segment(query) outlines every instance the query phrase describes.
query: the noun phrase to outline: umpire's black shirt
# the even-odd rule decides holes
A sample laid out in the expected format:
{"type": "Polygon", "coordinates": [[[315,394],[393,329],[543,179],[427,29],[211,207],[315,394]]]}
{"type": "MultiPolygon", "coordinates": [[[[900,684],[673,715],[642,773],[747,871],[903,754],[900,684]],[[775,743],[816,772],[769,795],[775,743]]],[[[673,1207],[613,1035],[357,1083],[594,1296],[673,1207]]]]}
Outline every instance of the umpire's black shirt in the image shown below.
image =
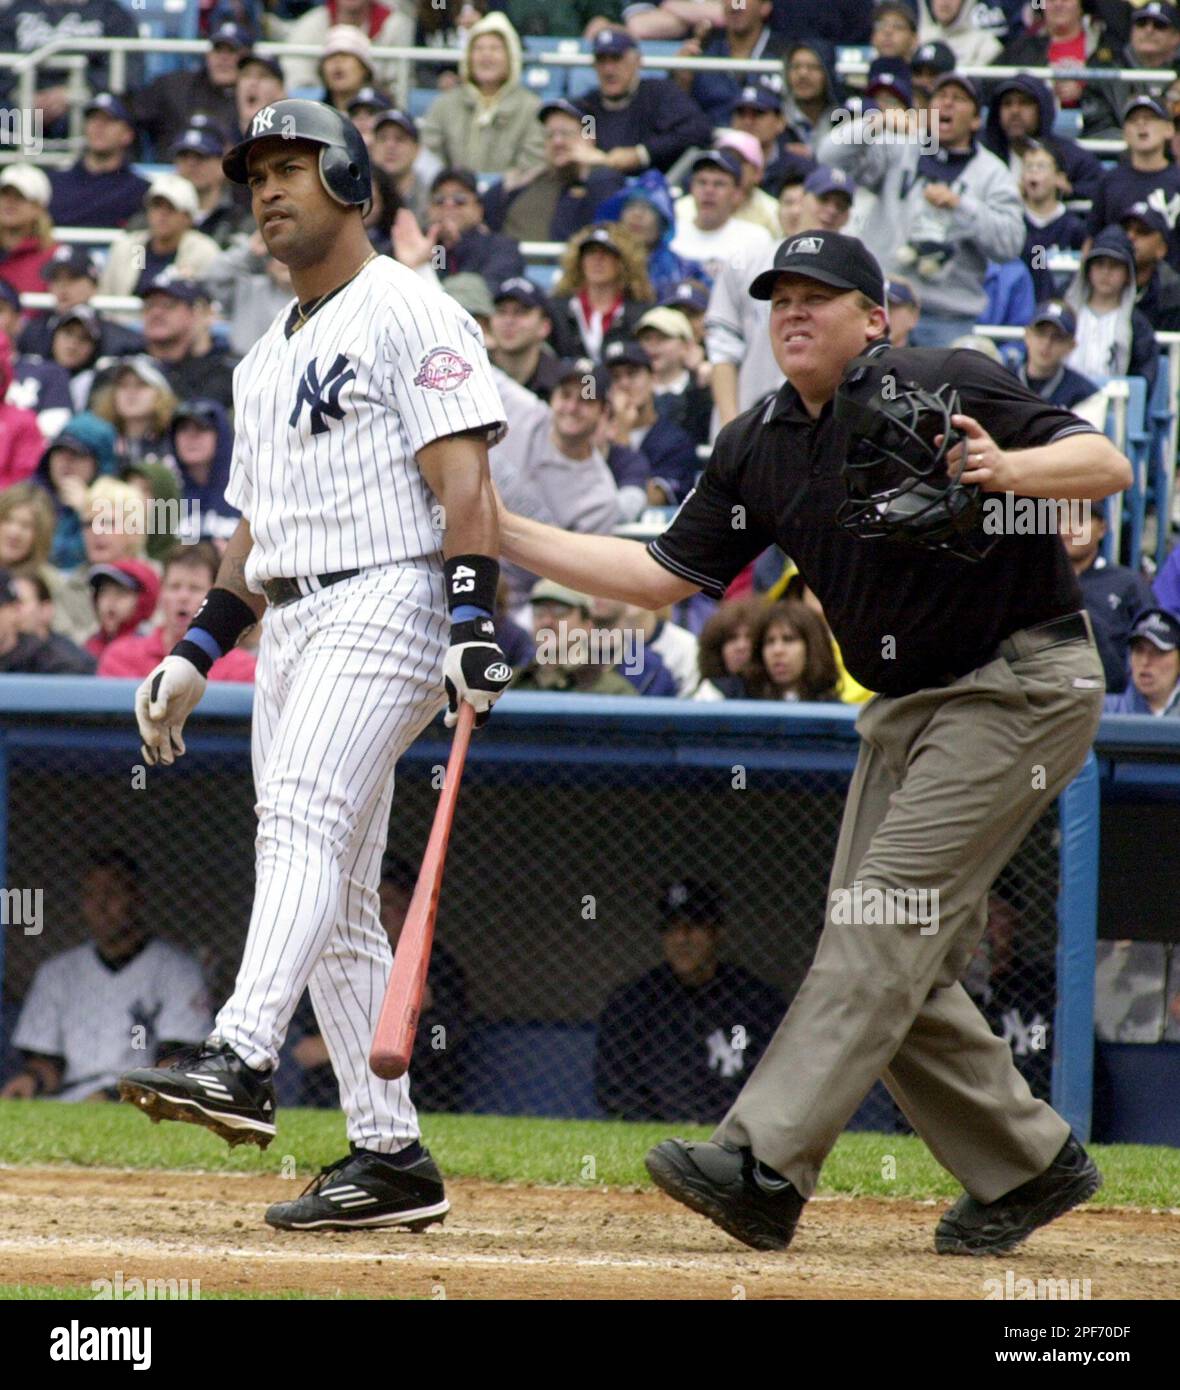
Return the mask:
{"type": "MultiPolygon", "coordinates": [[[[819,598],[848,670],[865,687],[892,696],[943,683],[987,663],[1003,638],[1025,627],[1078,611],[1083,606],[1079,588],[1058,534],[1002,535],[984,559],[976,563],[886,539],[860,540],[836,525],[835,514],[847,494],[842,472],[848,445],[847,429],[833,421],[831,401],[814,420],[789,382],[772,397],[736,418],[720,433],[707,468],[667,531],[648,546],[658,563],[719,599],[734,577],[766,547],[776,542],[797,564],[806,584],[819,598]]],[[[1081,418],[1030,393],[1012,374],[982,354],[971,350],[895,349],[882,362],[900,380],[935,391],[949,381],[960,393],[961,412],[976,418],[1002,449],[1039,447],[1074,433],[1094,432],[1081,418]]]]}

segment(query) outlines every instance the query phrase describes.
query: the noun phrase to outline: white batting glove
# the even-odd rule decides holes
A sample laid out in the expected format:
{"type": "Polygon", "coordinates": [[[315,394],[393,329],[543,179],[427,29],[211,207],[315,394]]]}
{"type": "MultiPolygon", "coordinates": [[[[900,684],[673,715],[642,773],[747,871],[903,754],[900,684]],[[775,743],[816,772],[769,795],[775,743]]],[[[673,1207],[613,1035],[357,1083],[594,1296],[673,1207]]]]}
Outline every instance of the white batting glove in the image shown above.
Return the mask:
{"type": "Polygon", "coordinates": [[[135,704],[137,722],[142,741],[142,755],[148,765],[170,765],[186,751],[182,736],[184,722],[203,695],[208,681],[185,657],[169,655],[152,671],[137,690],[135,704]]]}
{"type": "Polygon", "coordinates": [[[494,626],[491,619],[484,618],[453,624],[451,640],[444,662],[444,677],[449,709],[444,721],[447,728],[456,726],[460,700],[472,704],[476,711],[475,728],[482,728],[490,716],[491,708],[511,682],[513,673],[504,653],[494,639],[494,626]]]}

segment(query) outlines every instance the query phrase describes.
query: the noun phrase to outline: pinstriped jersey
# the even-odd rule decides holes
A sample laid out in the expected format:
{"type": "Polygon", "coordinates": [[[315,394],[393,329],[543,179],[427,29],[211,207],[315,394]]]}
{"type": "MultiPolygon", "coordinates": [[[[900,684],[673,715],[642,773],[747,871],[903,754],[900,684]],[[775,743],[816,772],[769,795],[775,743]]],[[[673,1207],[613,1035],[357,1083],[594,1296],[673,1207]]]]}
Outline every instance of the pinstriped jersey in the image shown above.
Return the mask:
{"type": "Polygon", "coordinates": [[[291,314],[285,309],[234,371],[235,439],[227,498],[249,520],[253,544],[246,566],[246,583],[257,592],[267,578],[293,578],[402,562],[440,567],[444,528],[440,507],[416,464],[416,451],[441,437],[467,430],[485,428],[491,444],[504,434],[505,416],[477,323],[453,299],[392,259],[382,255],[316,309],[296,331],[288,333],[291,314]]]}

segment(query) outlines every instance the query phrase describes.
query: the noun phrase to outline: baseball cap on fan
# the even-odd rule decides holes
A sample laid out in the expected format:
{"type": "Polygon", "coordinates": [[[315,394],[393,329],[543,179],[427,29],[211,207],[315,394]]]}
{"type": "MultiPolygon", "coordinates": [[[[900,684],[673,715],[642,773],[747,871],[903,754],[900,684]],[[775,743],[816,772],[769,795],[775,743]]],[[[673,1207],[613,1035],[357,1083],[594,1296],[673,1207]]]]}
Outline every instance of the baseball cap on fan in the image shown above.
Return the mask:
{"type": "Polygon", "coordinates": [[[858,290],[880,307],[886,304],[884,277],[878,261],[859,239],[839,233],[816,230],[803,233],[782,242],[776,250],[772,268],[759,274],[749,286],[750,297],[761,300],[770,300],[780,274],[794,273],[846,291],[858,290]]]}
{"type": "Polygon", "coordinates": [[[1130,641],[1141,639],[1151,642],[1158,650],[1167,652],[1180,649],[1180,618],[1165,609],[1157,607],[1146,610],[1139,615],[1129,636],[1130,641]]]}
{"type": "Polygon", "coordinates": [[[666,885],[660,896],[658,907],[662,930],[675,921],[689,921],[706,925],[719,925],[724,915],[723,899],[717,888],[711,883],[686,878],[666,885]]]}

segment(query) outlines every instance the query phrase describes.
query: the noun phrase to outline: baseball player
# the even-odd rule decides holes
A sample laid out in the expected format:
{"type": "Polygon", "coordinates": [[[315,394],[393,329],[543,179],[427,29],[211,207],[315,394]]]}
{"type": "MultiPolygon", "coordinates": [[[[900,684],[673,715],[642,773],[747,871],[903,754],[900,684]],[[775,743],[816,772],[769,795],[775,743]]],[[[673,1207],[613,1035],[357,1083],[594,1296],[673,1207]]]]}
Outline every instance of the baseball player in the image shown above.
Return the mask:
{"type": "Polygon", "coordinates": [[[251,742],[258,818],[255,900],[237,983],[206,1042],[166,1066],[129,1072],[119,1091],[153,1118],[199,1122],[229,1141],[268,1144],[275,1133],[274,1066],[293,1011],[308,985],[348,1120],[349,1154],[322,1171],[300,1198],[270,1207],[265,1220],[286,1229],[429,1225],[449,1210],[441,1178],[420,1137],[407,1082],[376,1079],[366,1061],[392,960],[378,912],[378,883],[399,756],[437,714],[446,693],[452,725],[461,699],[474,705],[481,725],[512,674],[492,634],[499,534],[486,450],[505,428],[479,328],[454,302],[395,261],[372,253],[361,217],[370,199],[370,165],[363,140],[351,121],[315,101],[283,100],[258,110],[245,139],[223,159],[226,175],[251,190],[253,212],[269,254],[289,266],[297,301],[280,314],[234,372],[235,440],[227,498],[242,513],[214,586],[180,642],[136,692],[136,712],[147,762],[169,764],[184,751],[183,724],[203,693],[210,664],[262,619],[251,742]]]}
{"type": "Polygon", "coordinates": [[[918,1134],[967,1190],[938,1223],[934,1247],[942,1254],[1004,1251],[1097,1190],[1100,1175],[1064,1120],[1029,1091],[1004,1040],[994,1035],[958,981],[983,930],[989,887],[1034,822],[1078,771],[1097,727],[1105,683],[1070,564],[1057,534],[984,534],[983,505],[990,492],[1029,498],[1096,498],[1128,486],[1131,467],[1109,442],[1070,413],[1035,397],[1003,369],[976,352],[890,348],[883,272],[859,239],[817,230],[784,241],[748,293],[769,301],[771,346],[788,383],[723,429],[705,472],[666,533],[645,548],[623,539],[573,535],[501,512],[503,554],[536,573],[649,610],[680,602],[699,588],[719,599],[742,568],[773,542],[791,556],[822,605],[852,675],[878,694],[858,716],[861,745],[833,865],[827,921],[810,971],[761,1060],[709,1142],[663,1141],[648,1154],[648,1171],[664,1190],[754,1249],[785,1250],[831,1146],[878,1076],[883,1079],[918,1134]]]}

